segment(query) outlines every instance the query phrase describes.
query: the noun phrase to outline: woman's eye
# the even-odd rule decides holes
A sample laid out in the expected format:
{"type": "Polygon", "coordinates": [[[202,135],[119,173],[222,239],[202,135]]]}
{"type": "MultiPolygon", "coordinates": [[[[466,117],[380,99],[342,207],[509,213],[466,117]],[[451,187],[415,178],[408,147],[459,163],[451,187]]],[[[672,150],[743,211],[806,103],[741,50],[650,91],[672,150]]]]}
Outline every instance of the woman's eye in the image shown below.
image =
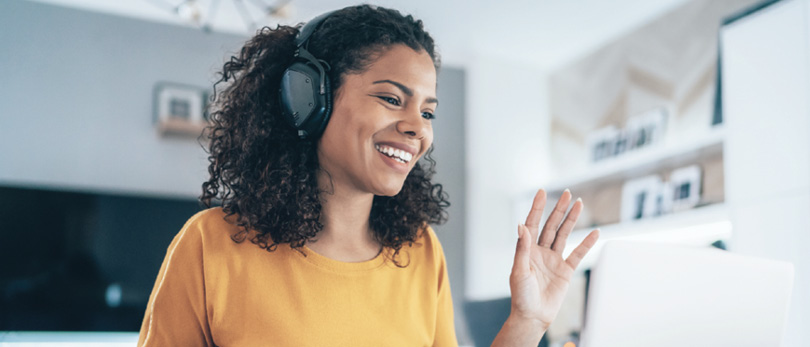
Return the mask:
{"type": "Polygon", "coordinates": [[[423,118],[428,119],[430,120],[435,119],[435,115],[433,113],[429,112],[422,112],[422,114],[423,118]]]}
{"type": "Polygon", "coordinates": [[[400,104],[398,99],[392,97],[382,96],[378,96],[380,99],[390,104],[397,106],[401,105],[400,104]]]}

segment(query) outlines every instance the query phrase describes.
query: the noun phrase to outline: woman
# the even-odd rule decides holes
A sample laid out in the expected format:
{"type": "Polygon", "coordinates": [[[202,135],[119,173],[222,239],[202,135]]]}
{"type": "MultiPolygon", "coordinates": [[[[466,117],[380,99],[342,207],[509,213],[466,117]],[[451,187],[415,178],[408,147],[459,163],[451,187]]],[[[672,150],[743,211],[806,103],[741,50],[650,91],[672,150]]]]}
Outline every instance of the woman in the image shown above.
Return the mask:
{"type": "MultiPolygon", "coordinates": [[[[320,16],[301,28],[282,26],[260,30],[225,67],[220,81],[229,83],[216,96],[210,132],[210,179],[203,184],[202,200],[208,208],[191,217],[170,245],[151,296],[141,330],[140,346],[180,346],[203,345],[238,346],[456,346],[450,290],[442,248],[429,224],[444,222],[447,202],[440,185],[430,183],[434,163],[429,155],[433,137],[431,124],[437,104],[436,87],[439,60],[431,37],[424,30],[421,22],[392,10],[370,6],[357,6],[320,16]],[[215,197],[221,199],[222,207],[210,208],[215,197]],[[417,160],[424,157],[431,167],[425,168],[417,160]]],[[[539,190],[526,223],[518,228],[519,236],[511,278],[512,312],[492,345],[505,346],[536,346],[560,307],[574,269],[597,238],[595,231],[565,260],[560,256],[583,204],[578,199],[563,222],[572,194],[565,192],[541,233],[538,229],[546,194],[539,190]]]]}

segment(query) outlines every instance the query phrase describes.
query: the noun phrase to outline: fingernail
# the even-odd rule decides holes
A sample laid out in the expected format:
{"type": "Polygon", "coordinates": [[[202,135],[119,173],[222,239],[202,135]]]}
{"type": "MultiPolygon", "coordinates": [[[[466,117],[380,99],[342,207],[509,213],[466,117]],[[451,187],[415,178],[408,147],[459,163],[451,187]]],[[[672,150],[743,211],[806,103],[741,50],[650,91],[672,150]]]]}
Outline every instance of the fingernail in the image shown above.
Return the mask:
{"type": "Polygon", "coordinates": [[[582,202],[582,198],[580,196],[579,199],[578,197],[576,201],[581,202],[582,202]]]}
{"type": "Polygon", "coordinates": [[[570,191],[567,187],[564,191],[564,194],[566,192],[570,193],[570,191]]]}

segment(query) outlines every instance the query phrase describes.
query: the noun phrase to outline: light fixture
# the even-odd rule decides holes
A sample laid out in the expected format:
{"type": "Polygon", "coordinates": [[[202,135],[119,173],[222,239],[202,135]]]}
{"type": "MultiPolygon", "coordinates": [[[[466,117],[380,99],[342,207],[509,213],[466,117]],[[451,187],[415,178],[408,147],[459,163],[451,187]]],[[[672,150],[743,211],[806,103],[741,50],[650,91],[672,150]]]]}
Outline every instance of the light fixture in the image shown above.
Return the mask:
{"type": "Polygon", "coordinates": [[[200,25],[200,21],[202,16],[200,8],[196,0],[185,0],[174,8],[175,13],[181,17],[184,21],[192,23],[198,26],[200,25]]]}
{"type": "MultiPolygon", "coordinates": [[[[154,5],[170,11],[174,15],[180,17],[183,22],[189,23],[207,32],[211,32],[214,20],[220,9],[220,0],[208,0],[208,11],[203,11],[203,3],[206,0],[182,0],[179,4],[175,5],[167,0],[146,0],[154,5]]],[[[278,19],[283,19],[290,18],[294,13],[294,7],[291,0],[278,0],[271,4],[267,3],[263,0],[228,0],[236,9],[244,22],[248,31],[252,32],[257,30],[259,24],[253,14],[258,13],[262,13],[259,19],[273,18],[278,19]]]]}

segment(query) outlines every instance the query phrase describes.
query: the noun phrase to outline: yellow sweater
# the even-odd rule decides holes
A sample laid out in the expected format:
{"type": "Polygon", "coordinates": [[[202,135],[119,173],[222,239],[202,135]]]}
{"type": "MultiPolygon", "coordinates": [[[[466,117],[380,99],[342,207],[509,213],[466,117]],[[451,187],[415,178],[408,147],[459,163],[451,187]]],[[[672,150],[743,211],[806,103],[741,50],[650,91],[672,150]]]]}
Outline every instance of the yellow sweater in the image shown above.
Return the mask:
{"type": "Polygon", "coordinates": [[[224,220],[225,214],[220,207],[199,212],[190,218],[169,246],[150,298],[140,332],[139,346],[457,346],[453,322],[453,309],[443,250],[432,229],[427,227],[411,248],[405,243],[400,253],[400,263],[405,264],[410,256],[410,265],[400,269],[386,260],[382,254],[369,261],[350,263],[330,259],[304,247],[305,256],[282,243],[274,252],[268,252],[247,240],[241,243],[234,243],[230,237],[239,228],[224,220]]]}

